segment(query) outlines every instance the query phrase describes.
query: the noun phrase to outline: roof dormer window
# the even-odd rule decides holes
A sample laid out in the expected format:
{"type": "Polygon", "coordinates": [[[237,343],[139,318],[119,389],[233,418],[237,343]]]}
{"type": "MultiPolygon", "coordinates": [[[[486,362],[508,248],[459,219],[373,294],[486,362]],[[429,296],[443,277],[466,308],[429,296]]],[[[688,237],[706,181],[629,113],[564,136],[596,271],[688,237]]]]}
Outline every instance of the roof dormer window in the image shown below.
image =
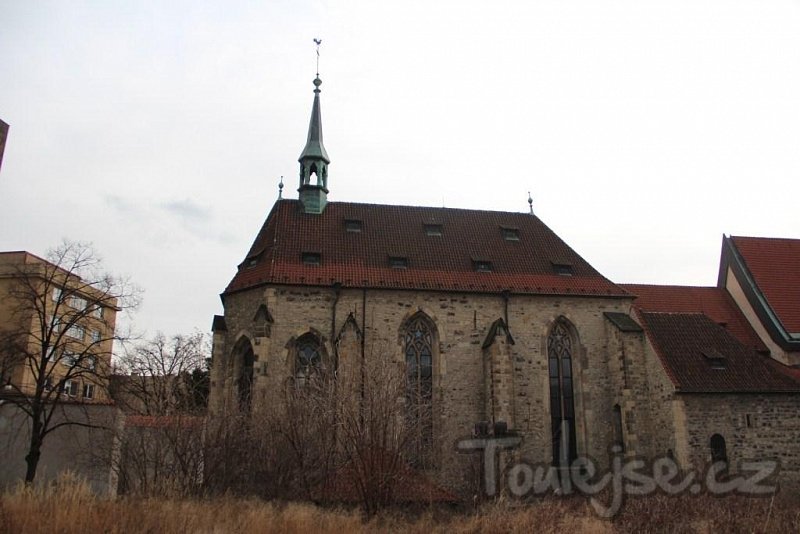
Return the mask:
{"type": "Polygon", "coordinates": [[[511,227],[501,227],[501,234],[504,240],[509,241],[520,241],[519,233],[519,229],[511,227]]]}
{"type": "Polygon", "coordinates": [[[727,358],[716,349],[708,349],[710,350],[701,351],[702,356],[707,360],[711,368],[712,369],[719,370],[723,370],[727,368],[727,358]]]}
{"type": "Polygon", "coordinates": [[[258,252],[251,255],[245,258],[245,260],[242,265],[246,268],[251,268],[257,265],[260,259],[261,255],[263,251],[262,252],[258,252]]]}
{"type": "Polygon", "coordinates": [[[474,271],[479,272],[492,272],[493,270],[491,262],[486,260],[476,260],[474,258],[472,262],[474,271]]]}
{"type": "Polygon", "coordinates": [[[389,261],[390,267],[393,269],[408,269],[408,258],[400,256],[390,256],[389,261]]]}
{"type": "Polygon", "coordinates": [[[574,276],[573,266],[571,264],[564,262],[552,262],[553,272],[558,275],[563,276],[574,276]]]}
{"type": "Polygon", "coordinates": [[[425,224],[424,226],[425,232],[427,236],[432,236],[441,237],[443,234],[443,228],[441,224],[425,224]]]}
{"type": "Polygon", "coordinates": [[[321,263],[321,254],[314,252],[302,252],[302,262],[304,265],[315,266],[319,266],[321,263]]]}
{"type": "Polygon", "coordinates": [[[353,233],[360,233],[362,230],[362,221],[355,219],[345,219],[345,228],[346,232],[353,233]]]}

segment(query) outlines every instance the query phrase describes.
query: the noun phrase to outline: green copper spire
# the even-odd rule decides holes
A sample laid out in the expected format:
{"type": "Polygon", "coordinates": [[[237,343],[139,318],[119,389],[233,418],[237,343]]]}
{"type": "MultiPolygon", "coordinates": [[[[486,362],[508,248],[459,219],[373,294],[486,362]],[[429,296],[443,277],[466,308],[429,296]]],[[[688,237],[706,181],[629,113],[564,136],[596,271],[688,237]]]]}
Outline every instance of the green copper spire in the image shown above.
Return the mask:
{"type": "Polygon", "coordinates": [[[300,186],[298,190],[300,194],[300,199],[306,213],[322,213],[326,205],[328,192],[327,185],[329,157],[323,143],[320,98],[320,86],[322,82],[318,75],[313,82],[315,87],[314,92],[315,93],[308,133],[307,142],[298,160],[300,164],[300,186]]]}
{"type": "Polygon", "coordinates": [[[313,82],[315,86],[314,92],[315,94],[309,126],[307,142],[305,147],[299,159],[301,163],[307,158],[321,159],[326,163],[331,162],[324,147],[323,140],[321,117],[320,100],[319,96],[321,81],[318,76],[313,82]]]}

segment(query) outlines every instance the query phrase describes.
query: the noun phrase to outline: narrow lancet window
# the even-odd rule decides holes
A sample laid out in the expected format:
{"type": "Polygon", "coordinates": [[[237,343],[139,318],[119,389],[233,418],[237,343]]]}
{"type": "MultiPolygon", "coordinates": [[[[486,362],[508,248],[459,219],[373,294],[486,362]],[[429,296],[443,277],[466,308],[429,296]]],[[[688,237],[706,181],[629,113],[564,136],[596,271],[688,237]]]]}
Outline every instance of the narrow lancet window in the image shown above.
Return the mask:
{"type": "Polygon", "coordinates": [[[413,460],[419,466],[429,465],[432,442],[433,345],[435,336],[433,324],[424,314],[420,313],[410,318],[403,330],[403,338],[406,374],[406,395],[408,423],[411,427],[412,433],[416,438],[412,452],[413,460]]]}
{"type": "Polygon", "coordinates": [[[573,386],[572,361],[573,353],[572,338],[566,325],[559,321],[553,328],[548,338],[548,358],[553,460],[554,465],[565,466],[577,458],[573,386]]]}

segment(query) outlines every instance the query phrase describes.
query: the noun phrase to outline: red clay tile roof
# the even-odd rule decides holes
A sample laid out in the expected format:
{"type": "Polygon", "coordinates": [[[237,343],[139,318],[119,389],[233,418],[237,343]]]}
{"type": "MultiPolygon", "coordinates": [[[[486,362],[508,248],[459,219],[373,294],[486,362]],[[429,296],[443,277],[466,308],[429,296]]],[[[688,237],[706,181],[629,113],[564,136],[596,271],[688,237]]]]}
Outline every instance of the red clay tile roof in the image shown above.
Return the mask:
{"type": "Polygon", "coordinates": [[[712,287],[679,286],[632,284],[620,284],[623,288],[637,297],[633,306],[645,312],[688,313],[701,313],[706,315],[713,321],[724,326],[735,337],[746,346],[759,351],[767,351],[766,347],[726,290],[724,288],[712,287]]]}
{"type": "Polygon", "coordinates": [[[276,202],[247,256],[225,292],[229,293],[267,283],[298,285],[329,286],[336,282],[348,287],[442,290],[476,292],[499,292],[504,290],[535,294],[627,296],[626,292],[602,276],[536,217],[528,214],[457,209],[345,203],[329,203],[321,215],[304,214],[297,200],[284,199],[276,202]],[[401,256],[408,259],[408,269],[390,268],[389,256],[401,256]],[[302,253],[321,254],[321,265],[303,265],[302,253]],[[519,241],[506,241],[501,234],[502,227],[518,229],[519,241]],[[439,237],[426,235],[424,224],[441,224],[443,235],[439,237]],[[360,220],[362,224],[361,232],[346,232],[344,220],[360,220]],[[492,272],[475,272],[473,261],[491,261],[492,272]],[[554,264],[571,265],[573,276],[554,274],[554,264]]]}
{"type": "Polygon", "coordinates": [[[677,390],[683,392],[719,393],[726,392],[800,392],[800,381],[795,380],[777,368],[769,357],[760,355],[742,344],[725,329],[703,314],[679,313],[652,313],[639,311],[638,316],[650,340],[677,390]],[[712,368],[712,358],[724,357],[725,369],[712,368]]]}
{"type": "Polygon", "coordinates": [[[746,265],[756,285],[787,331],[793,333],[800,333],[800,240],[794,239],[743,237],[731,236],[733,244],[746,265]]]}

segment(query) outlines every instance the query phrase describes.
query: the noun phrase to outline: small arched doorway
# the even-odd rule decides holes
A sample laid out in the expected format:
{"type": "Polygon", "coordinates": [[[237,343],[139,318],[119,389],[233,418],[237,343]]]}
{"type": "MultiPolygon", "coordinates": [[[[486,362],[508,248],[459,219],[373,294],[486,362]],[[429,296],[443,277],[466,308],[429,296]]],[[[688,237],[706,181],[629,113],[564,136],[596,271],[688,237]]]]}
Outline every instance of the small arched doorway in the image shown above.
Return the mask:
{"type": "Polygon", "coordinates": [[[710,439],[711,459],[713,464],[720,462],[722,462],[726,468],[728,463],[726,445],[725,440],[723,436],[719,434],[713,434],[710,439]]]}

